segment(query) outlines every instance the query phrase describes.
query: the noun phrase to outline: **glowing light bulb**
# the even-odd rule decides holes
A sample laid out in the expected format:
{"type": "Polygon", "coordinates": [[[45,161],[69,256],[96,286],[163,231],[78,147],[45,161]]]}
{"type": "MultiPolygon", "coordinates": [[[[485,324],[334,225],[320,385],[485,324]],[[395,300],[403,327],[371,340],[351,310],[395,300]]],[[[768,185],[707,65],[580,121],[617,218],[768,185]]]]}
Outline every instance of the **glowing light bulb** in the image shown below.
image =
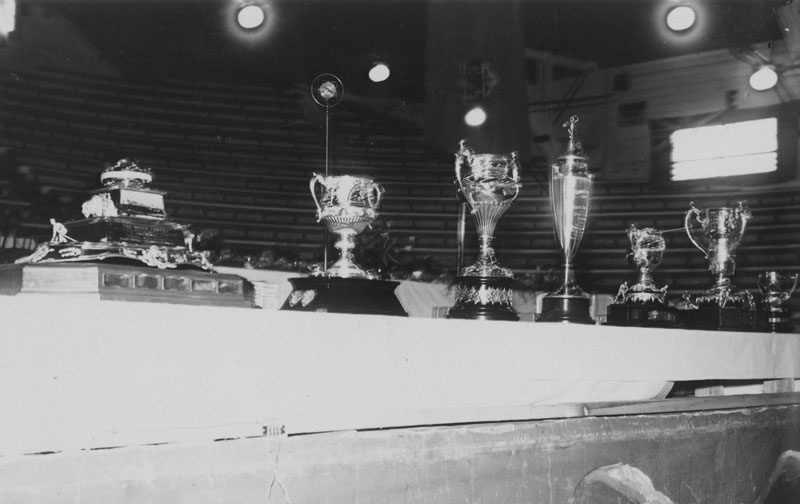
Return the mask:
{"type": "Polygon", "coordinates": [[[686,5],[682,5],[672,8],[668,13],[666,19],[667,26],[674,31],[684,31],[689,29],[695,24],[697,17],[695,10],[691,7],[686,5]]]}
{"type": "Polygon", "coordinates": [[[770,89],[776,85],[778,80],[778,75],[774,67],[770,65],[763,65],[750,75],[749,82],[751,88],[757,91],[762,91],[770,89]]]}
{"type": "Polygon", "coordinates": [[[243,28],[248,30],[257,28],[263,24],[265,20],[265,15],[264,11],[259,5],[246,5],[237,12],[237,23],[243,28]]]}
{"type": "Polygon", "coordinates": [[[483,108],[476,106],[465,114],[464,119],[465,123],[469,126],[475,127],[480,126],[486,121],[487,115],[483,108]]]}
{"type": "Polygon", "coordinates": [[[387,80],[390,75],[390,69],[386,64],[382,63],[376,63],[370,70],[368,75],[371,81],[378,83],[387,80]]]}

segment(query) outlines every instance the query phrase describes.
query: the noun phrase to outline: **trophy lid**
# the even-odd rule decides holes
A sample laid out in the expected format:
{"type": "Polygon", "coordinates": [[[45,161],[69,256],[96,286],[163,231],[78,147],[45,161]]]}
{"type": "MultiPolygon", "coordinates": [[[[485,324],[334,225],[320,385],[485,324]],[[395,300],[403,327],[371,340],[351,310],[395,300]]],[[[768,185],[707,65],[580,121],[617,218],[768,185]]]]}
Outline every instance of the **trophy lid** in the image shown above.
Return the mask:
{"type": "Polygon", "coordinates": [[[569,139],[565,153],[560,156],[553,165],[554,172],[563,175],[588,172],[588,158],[583,155],[582,146],[576,135],[576,125],[579,120],[578,115],[574,115],[561,125],[568,129],[569,139]]]}
{"type": "Polygon", "coordinates": [[[148,168],[139,166],[132,160],[123,157],[115,164],[104,169],[100,176],[101,183],[106,187],[127,187],[139,189],[147,188],[153,180],[152,171],[148,168]]]}

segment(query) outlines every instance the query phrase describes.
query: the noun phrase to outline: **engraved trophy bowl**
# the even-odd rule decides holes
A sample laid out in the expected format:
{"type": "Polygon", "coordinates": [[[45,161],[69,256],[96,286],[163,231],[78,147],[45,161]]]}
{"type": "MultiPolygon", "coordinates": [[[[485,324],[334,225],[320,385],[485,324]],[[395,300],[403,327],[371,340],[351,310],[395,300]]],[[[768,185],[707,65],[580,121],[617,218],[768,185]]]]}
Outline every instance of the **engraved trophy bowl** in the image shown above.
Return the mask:
{"type": "Polygon", "coordinates": [[[382,186],[369,177],[347,175],[327,176],[315,173],[310,182],[310,190],[317,208],[317,221],[324,221],[329,230],[340,237],[334,245],[340,253],[338,260],[322,274],[326,276],[344,278],[369,278],[368,274],[354,262],[352,252],[355,246],[354,237],[372,224],[377,216],[377,212],[384,190],[382,186]]]}
{"type": "Polygon", "coordinates": [[[448,318],[460,318],[494,320],[519,320],[518,316],[512,306],[513,294],[513,271],[498,264],[492,245],[496,225],[517,197],[520,191],[519,174],[520,167],[516,151],[509,155],[489,154],[477,154],[462,140],[456,153],[455,172],[459,200],[469,207],[479,239],[480,247],[479,257],[476,262],[459,270],[456,280],[456,303],[448,313],[448,318]]]}
{"type": "Polygon", "coordinates": [[[579,117],[571,116],[569,120],[562,125],[568,129],[569,143],[566,152],[551,165],[550,182],[550,198],[554,216],[554,232],[564,258],[564,267],[561,287],[556,291],[547,295],[542,298],[542,310],[538,320],[549,322],[595,323],[590,314],[590,298],[575,281],[573,263],[584,234],[589,211],[592,184],[591,175],[588,170],[588,159],[583,156],[581,147],[575,136],[575,128],[579,117]]]}
{"type": "Polygon", "coordinates": [[[459,271],[460,276],[513,277],[512,271],[499,265],[491,245],[497,223],[517,197],[521,186],[519,182],[519,164],[516,151],[509,156],[493,154],[475,154],[462,139],[459,151],[456,155],[455,171],[460,195],[469,206],[480,241],[480,256],[475,263],[459,271]]]}
{"type": "Polygon", "coordinates": [[[628,230],[628,237],[630,244],[630,251],[628,255],[628,261],[639,270],[639,278],[637,283],[626,290],[625,301],[635,303],[655,303],[664,304],[667,287],[659,288],[655,284],[652,273],[661,264],[666,244],[661,231],[657,229],[648,227],[639,229],[633,223],[628,230]]]}
{"type": "Polygon", "coordinates": [[[746,309],[752,308],[752,296],[746,291],[737,291],[730,278],[734,274],[736,254],[751,215],[750,210],[740,201],[736,207],[717,207],[698,209],[692,201],[691,209],[686,212],[684,226],[687,235],[694,246],[704,254],[709,263],[708,269],[715,278],[715,285],[699,296],[696,301],[697,306],[728,307],[736,307],[746,309]],[[694,237],[692,219],[696,220],[701,225],[705,244],[701,245],[694,237]]]}
{"type": "Polygon", "coordinates": [[[791,329],[791,314],[788,308],[787,303],[797,286],[799,277],[798,273],[790,274],[779,271],[765,271],[759,275],[757,284],[762,296],[761,307],[767,315],[767,326],[773,332],[784,332],[791,329]]]}

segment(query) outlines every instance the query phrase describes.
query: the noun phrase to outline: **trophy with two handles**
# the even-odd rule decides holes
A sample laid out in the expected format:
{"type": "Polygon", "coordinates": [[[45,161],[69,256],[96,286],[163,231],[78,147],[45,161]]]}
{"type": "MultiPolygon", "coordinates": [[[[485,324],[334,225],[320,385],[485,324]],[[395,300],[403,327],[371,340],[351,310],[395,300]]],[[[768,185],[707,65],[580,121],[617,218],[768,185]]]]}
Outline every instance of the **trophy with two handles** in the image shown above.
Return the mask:
{"type": "Polygon", "coordinates": [[[328,268],[326,253],[325,268],[308,277],[294,278],[289,279],[293,289],[281,309],[300,311],[319,311],[345,313],[362,313],[404,316],[408,315],[393,293],[399,282],[379,280],[376,276],[360,267],[354,259],[355,238],[375,221],[384,191],[383,186],[370,177],[353,175],[332,175],[328,174],[327,135],[330,109],[341,101],[343,94],[342,82],[335,76],[330,74],[322,74],[315,79],[311,86],[312,98],[325,109],[326,133],[326,174],[314,173],[309,184],[310,192],[316,207],[317,222],[324,222],[327,230],[338,236],[334,246],[339,252],[339,258],[328,268]]]}
{"type": "Polygon", "coordinates": [[[691,207],[685,214],[684,227],[687,235],[692,244],[703,253],[708,261],[708,269],[714,278],[714,285],[691,300],[689,309],[682,311],[687,326],[701,328],[739,330],[756,329],[759,325],[758,316],[754,299],[749,291],[737,288],[731,281],[735,268],[737,252],[748,223],[752,215],[749,208],[742,202],[738,202],[737,207],[713,207],[701,209],[691,202],[691,207]],[[693,220],[700,224],[701,232],[693,224],[693,220]],[[703,235],[698,239],[695,235],[703,235]]]}
{"type": "Polygon", "coordinates": [[[509,155],[493,154],[477,154],[462,139],[455,160],[455,178],[459,199],[468,206],[473,217],[479,240],[480,249],[479,258],[474,264],[461,268],[455,281],[456,293],[456,304],[448,311],[448,318],[517,321],[519,317],[513,307],[513,271],[498,264],[492,245],[496,225],[517,197],[521,188],[519,177],[520,167],[516,151],[509,155]]]}

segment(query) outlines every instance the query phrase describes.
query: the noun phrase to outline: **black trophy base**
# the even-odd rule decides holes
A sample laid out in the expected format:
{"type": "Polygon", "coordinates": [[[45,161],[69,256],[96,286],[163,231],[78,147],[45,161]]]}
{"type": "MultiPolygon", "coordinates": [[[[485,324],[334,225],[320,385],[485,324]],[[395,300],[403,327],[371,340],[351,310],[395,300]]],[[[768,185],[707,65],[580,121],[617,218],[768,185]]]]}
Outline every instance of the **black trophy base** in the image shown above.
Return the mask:
{"type": "Polygon", "coordinates": [[[761,311],[744,309],[737,307],[715,307],[711,306],[683,310],[679,310],[679,323],[689,329],[732,331],[766,331],[766,314],[761,311]]]}
{"type": "Polygon", "coordinates": [[[358,278],[346,278],[319,276],[313,277],[289,278],[293,290],[282,306],[281,310],[308,312],[321,312],[382,315],[397,316],[407,316],[406,312],[394,293],[398,282],[358,278]]]}
{"type": "Polygon", "coordinates": [[[569,296],[549,295],[542,298],[542,307],[540,315],[536,318],[537,322],[561,322],[581,324],[593,324],[595,323],[590,314],[590,298],[581,296],[569,296]]]}
{"type": "Polygon", "coordinates": [[[624,303],[608,305],[607,312],[606,325],[630,326],[643,327],[676,327],[678,324],[678,310],[659,303],[642,303],[638,304],[624,303]]]}
{"type": "Polygon", "coordinates": [[[454,319],[488,320],[503,321],[518,321],[519,317],[513,307],[513,278],[500,277],[460,276],[455,278],[456,292],[456,303],[448,312],[447,318],[454,319]]]}
{"type": "Polygon", "coordinates": [[[785,309],[763,309],[758,311],[760,312],[759,318],[760,330],[773,333],[790,333],[795,331],[795,329],[790,312],[785,309]]]}

